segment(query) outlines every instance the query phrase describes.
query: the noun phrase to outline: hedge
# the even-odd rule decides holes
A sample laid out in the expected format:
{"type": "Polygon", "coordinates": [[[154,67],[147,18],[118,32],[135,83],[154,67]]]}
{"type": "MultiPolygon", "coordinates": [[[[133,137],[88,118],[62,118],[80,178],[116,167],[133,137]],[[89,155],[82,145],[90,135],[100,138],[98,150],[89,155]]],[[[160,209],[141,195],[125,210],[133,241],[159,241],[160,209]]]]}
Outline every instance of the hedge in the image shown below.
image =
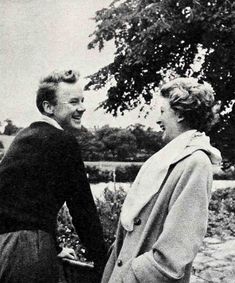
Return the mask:
{"type": "Polygon", "coordinates": [[[86,166],[86,171],[88,175],[88,178],[90,183],[94,183],[105,182],[114,181],[114,177],[116,182],[133,182],[140,168],[140,166],[136,165],[132,165],[123,167],[120,166],[116,167],[114,171],[113,170],[102,170],[95,166],[86,166]],[[115,172],[115,176],[114,173],[114,172],[115,172]]]}
{"type": "MultiPolygon", "coordinates": [[[[139,165],[131,165],[127,166],[118,166],[113,170],[103,170],[95,166],[86,166],[86,170],[88,175],[88,178],[90,183],[94,183],[105,182],[114,181],[114,178],[116,182],[133,182],[141,166],[139,165]],[[115,176],[114,177],[114,172],[115,172],[115,176]]],[[[234,180],[235,178],[235,171],[233,170],[228,170],[226,171],[220,170],[214,173],[214,179],[217,180],[234,180]]]]}

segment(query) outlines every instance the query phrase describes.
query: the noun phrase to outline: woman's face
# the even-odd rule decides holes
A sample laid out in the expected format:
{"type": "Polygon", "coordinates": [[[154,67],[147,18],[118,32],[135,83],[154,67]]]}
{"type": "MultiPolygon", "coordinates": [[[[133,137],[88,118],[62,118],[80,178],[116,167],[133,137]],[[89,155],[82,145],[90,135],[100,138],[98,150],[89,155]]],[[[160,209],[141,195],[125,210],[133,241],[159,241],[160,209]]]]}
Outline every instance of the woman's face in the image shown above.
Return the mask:
{"type": "Polygon", "coordinates": [[[161,97],[160,102],[161,103],[159,117],[157,121],[157,122],[163,131],[163,135],[162,137],[163,141],[167,143],[174,139],[175,138],[180,134],[184,132],[181,125],[182,118],[180,118],[179,114],[172,109],[169,103],[169,99],[164,97],[161,97]]]}

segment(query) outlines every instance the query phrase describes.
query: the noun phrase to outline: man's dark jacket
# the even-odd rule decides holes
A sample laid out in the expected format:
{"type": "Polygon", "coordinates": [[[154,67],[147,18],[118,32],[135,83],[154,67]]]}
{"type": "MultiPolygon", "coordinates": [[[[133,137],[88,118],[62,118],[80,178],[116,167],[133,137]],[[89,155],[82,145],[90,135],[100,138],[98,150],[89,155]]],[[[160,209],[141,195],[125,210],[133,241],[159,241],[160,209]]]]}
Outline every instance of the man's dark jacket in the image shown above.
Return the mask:
{"type": "Polygon", "coordinates": [[[0,234],[21,230],[44,230],[54,235],[56,227],[56,221],[57,213],[66,200],[75,227],[81,241],[87,249],[89,258],[93,260],[101,269],[105,258],[105,249],[103,239],[102,230],[85,171],[83,162],[81,158],[80,150],[75,137],[45,122],[35,122],[20,132],[15,138],[0,165],[0,234]]]}

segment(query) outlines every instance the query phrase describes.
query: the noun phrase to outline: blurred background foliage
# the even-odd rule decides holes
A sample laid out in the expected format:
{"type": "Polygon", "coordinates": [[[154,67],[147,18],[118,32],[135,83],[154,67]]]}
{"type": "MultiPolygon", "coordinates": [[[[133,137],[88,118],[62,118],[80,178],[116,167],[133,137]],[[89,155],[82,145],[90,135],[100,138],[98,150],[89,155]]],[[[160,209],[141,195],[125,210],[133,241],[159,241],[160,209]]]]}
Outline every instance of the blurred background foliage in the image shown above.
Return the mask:
{"type": "Polygon", "coordinates": [[[102,127],[94,129],[93,131],[87,129],[83,127],[76,137],[81,147],[83,159],[87,161],[97,161],[101,160],[112,161],[144,161],[163,146],[161,139],[161,132],[155,131],[149,127],[147,128],[141,124],[134,124],[136,125],[131,125],[126,128],[117,128],[106,125],[102,127]]]}
{"type": "Polygon", "coordinates": [[[106,42],[113,41],[115,46],[114,60],[109,65],[105,66],[90,76],[86,89],[98,89],[108,86],[107,99],[98,106],[115,115],[122,114],[139,106],[143,109],[150,104],[153,93],[163,81],[179,76],[191,76],[206,80],[211,83],[215,91],[219,107],[218,112],[221,116],[220,122],[211,132],[212,140],[222,151],[224,158],[231,163],[235,163],[235,143],[234,122],[235,108],[233,104],[235,96],[235,2],[231,0],[177,0],[115,0],[109,7],[97,11],[95,17],[96,27],[93,33],[88,48],[97,48],[101,51],[105,46],[106,42]]]}

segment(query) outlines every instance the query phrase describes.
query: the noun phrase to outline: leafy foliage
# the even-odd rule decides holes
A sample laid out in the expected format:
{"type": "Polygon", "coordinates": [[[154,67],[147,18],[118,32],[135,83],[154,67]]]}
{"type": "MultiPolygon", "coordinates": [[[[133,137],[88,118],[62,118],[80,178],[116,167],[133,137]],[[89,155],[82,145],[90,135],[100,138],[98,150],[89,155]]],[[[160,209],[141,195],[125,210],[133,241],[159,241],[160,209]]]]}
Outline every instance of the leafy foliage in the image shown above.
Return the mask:
{"type": "MultiPolygon", "coordinates": [[[[90,77],[86,89],[99,89],[109,84],[107,99],[101,103],[100,107],[115,115],[135,108],[143,102],[149,104],[152,97],[152,92],[164,78],[171,76],[197,76],[207,80],[212,84],[217,94],[217,99],[221,101],[221,110],[224,110],[235,96],[235,3],[231,0],[212,0],[208,1],[200,0],[128,0],[122,1],[116,0],[107,8],[96,12],[95,20],[97,25],[88,48],[98,48],[102,50],[106,42],[112,40],[115,45],[115,56],[113,62],[99,70],[90,77]]],[[[234,144],[234,138],[228,133],[227,129],[233,126],[231,116],[223,117],[219,127],[215,131],[213,136],[222,149],[224,144],[230,149],[234,144]]],[[[224,155],[230,158],[230,157],[225,149],[224,155]]],[[[234,117],[235,110],[233,106],[232,112],[234,117]]],[[[235,152],[233,152],[233,160],[235,160],[235,152]]]]}
{"type": "Polygon", "coordinates": [[[133,156],[137,153],[136,152],[137,149],[135,136],[128,130],[123,129],[119,129],[110,134],[103,137],[103,141],[105,145],[105,146],[115,159],[120,160],[124,160],[128,157],[133,156]]]}
{"type": "Polygon", "coordinates": [[[78,256],[79,260],[84,261],[86,261],[86,257],[85,254],[86,252],[84,248],[80,242],[79,238],[72,223],[72,218],[70,214],[66,204],[64,204],[60,210],[57,217],[57,241],[59,245],[59,246],[73,248],[78,256]]]}
{"type": "Polygon", "coordinates": [[[124,129],[122,128],[118,128],[110,127],[106,125],[94,131],[90,131],[83,127],[77,136],[77,140],[81,146],[84,160],[89,161],[109,160],[122,161],[143,161],[145,160],[162,147],[161,134],[160,132],[156,132],[149,128],[145,129],[143,125],[139,124],[135,124],[128,127],[124,129]]]}
{"type": "MultiPolygon", "coordinates": [[[[97,199],[96,204],[97,208],[103,228],[104,236],[105,241],[108,247],[112,244],[115,238],[115,233],[122,205],[126,195],[126,192],[120,187],[119,189],[112,191],[107,188],[104,188],[103,199],[97,199]]],[[[58,214],[57,221],[57,241],[61,247],[72,247],[76,252],[78,256],[81,261],[86,261],[86,252],[80,241],[78,236],[72,223],[72,219],[65,203],[58,214]]]]}
{"type": "Polygon", "coordinates": [[[114,177],[116,182],[133,182],[140,168],[140,166],[136,165],[129,165],[131,166],[126,166],[120,167],[122,166],[117,166],[115,169],[115,178],[114,175],[114,171],[112,170],[102,170],[94,166],[86,166],[86,171],[88,174],[88,178],[90,183],[108,182],[113,181],[114,181],[114,177]]]}
{"type": "Polygon", "coordinates": [[[137,147],[138,151],[137,155],[141,153],[149,153],[153,154],[159,150],[163,147],[162,136],[162,132],[158,132],[154,131],[150,128],[145,129],[143,125],[141,124],[133,124],[135,125],[130,125],[128,128],[135,137],[136,139],[137,147]]]}
{"type": "Polygon", "coordinates": [[[17,133],[21,128],[19,128],[13,124],[12,120],[8,119],[4,120],[8,123],[7,124],[5,127],[3,134],[6,135],[16,135],[17,133]]]}
{"type": "Polygon", "coordinates": [[[107,247],[111,245],[115,239],[115,235],[122,205],[126,196],[126,192],[120,187],[119,189],[112,191],[107,188],[105,188],[104,193],[104,198],[103,200],[97,199],[96,203],[97,205],[98,212],[100,216],[101,222],[103,227],[105,242],[107,243],[107,247]]]}
{"type": "Polygon", "coordinates": [[[219,147],[223,154],[223,161],[224,169],[226,169],[230,166],[235,164],[235,126],[234,128],[235,122],[235,106],[234,104],[230,112],[226,113],[223,115],[221,115],[221,120],[220,124],[216,125],[213,132],[211,132],[211,137],[215,144],[219,147]]]}
{"type": "MultiPolygon", "coordinates": [[[[215,235],[220,237],[229,236],[235,236],[235,192],[234,188],[226,188],[224,189],[219,189],[212,193],[212,197],[209,206],[209,219],[208,223],[207,236],[213,236],[215,235]]],[[[122,205],[126,196],[126,192],[120,187],[118,189],[112,190],[105,188],[104,191],[103,198],[96,200],[97,209],[102,223],[105,241],[108,247],[112,244],[115,239],[115,234],[122,205]]],[[[62,246],[67,246],[75,248],[81,260],[85,261],[85,251],[80,242],[72,224],[70,215],[66,206],[64,206],[60,212],[58,218],[58,239],[62,246]]]]}
{"type": "Polygon", "coordinates": [[[229,235],[231,236],[235,236],[235,190],[232,188],[225,188],[227,189],[222,189],[215,191],[212,195],[212,197],[209,206],[209,219],[207,235],[211,236],[216,235],[221,236],[225,236],[229,235]]]}

